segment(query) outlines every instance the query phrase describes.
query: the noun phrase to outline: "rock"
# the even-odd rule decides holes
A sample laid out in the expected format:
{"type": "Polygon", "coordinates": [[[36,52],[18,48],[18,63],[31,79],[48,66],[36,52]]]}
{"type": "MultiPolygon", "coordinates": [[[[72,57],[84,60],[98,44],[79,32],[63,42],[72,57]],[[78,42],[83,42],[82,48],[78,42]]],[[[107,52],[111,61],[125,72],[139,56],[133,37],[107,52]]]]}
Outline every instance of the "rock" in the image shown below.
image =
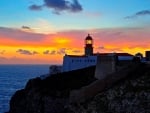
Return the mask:
{"type": "Polygon", "coordinates": [[[150,75],[150,67],[146,65],[140,65],[134,70],[132,70],[127,78],[119,82],[107,90],[103,91],[104,92],[99,93],[95,96],[89,100],[82,103],[82,105],[80,102],[80,105],[76,106],[74,104],[70,105],[70,108],[68,109],[72,109],[74,113],[150,113],[150,75]],[[77,108],[79,110],[76,112],[77,108]]]}
{"type": "Polygon", "coordinates": [[[9,113],[65,113],[70,109],[66,109],[66,105],[67,107],[69,103],[69,95],[70,91],[74,89],[78,89],[91,83],[95,80],[96,80],[94,77],[95,66],[91,67],[75,71],[68,72],[62,73],[57,74],[49,76],[46,78],[45,79],[37,78],[29,80],[25,88],[16,92],[12,97],[10,103],[10,108],[9,113]]]}
{"type": "MultiPolygon", "coordinates": [[[[78,102],[70,103],[70,92],[75,91],[82,90],[86,88],[96,81],[94,77],[94,73],[95,67],[86,68],[86,69],[53,75],[42,80],[39,78],[33,79],[28,82],[25,88],[16,92],[11,99],[10,104],[10,108],[9,113],[150,113],[150,65],[140,64],[133,69],[127,68],[131,71],[123,71],[122,73],[127,75],[125,79],[120,80],[115,83],[110,82],[112,87],[108,87],[90,98],[86,98],[84,101],[78,102]]],[[[113,81],[116,78],[112,78],[113,81]]],[[[86,93],[91,93],[90,91],[86,93]]],[[[107,80],[107,84],[109,83],[107,80]]]]}

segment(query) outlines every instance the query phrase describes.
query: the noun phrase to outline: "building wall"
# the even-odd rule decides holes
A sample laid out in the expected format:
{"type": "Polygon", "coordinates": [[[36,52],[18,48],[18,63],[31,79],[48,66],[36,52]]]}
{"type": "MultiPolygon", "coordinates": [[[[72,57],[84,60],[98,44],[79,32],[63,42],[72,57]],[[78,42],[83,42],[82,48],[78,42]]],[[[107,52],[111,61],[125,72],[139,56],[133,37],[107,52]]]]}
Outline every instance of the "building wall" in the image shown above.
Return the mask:
{"type": "Polygon", "coordinates": [[[133,60],[133,56],[118,56],[118,60],[120,61],[125,60],[133,60]]]}
{"type": "Polygon", "coordinates": [[[96,69],[95,73],[95,77],[100,80],[105,78],[107,75],[116,71],[116,56],[114,55],[110,56],[106,55],[108,56],[98,56],[97,61],[96,69]]]}
{"type": "Polygon", "coordinates": [[[145,54],[146,60],[149,61],[150,61],[150,51],[146,51],[145,54]]]}
{"type": "Polygon", "coordinates": [[[65,72],[68,71],[75,70],[87,67],[91,66],[96,65],[97,61],[97,56],[85,56],[81,57],[83,56],[79,57],[73,57],[65,55],[63,59],[63,70],[61,71],[65,72]]]}
{"type": "MultiPolygon", "coordinates": [[[[75,70],[91,66],[96,65],[101,67],[101,70],[105,70],[104,71],[100,71],[102,76],[106,75],[103,73],[112,72],[112,68],[114,68],[114,64],[112,63],[116,62],[116,55],[118,54],[108,54],[104,56],[99,55],[83,56],[73,56],[65,55],[63,59],[63,65],[62,72],[71,71],[71,70],[75,70]],[[97,57],[99,57],[98,59],[97,61],[97,57]],[[106,72],[103,72],[105,71],[106,69],[106,72]],[[115,59],[114,57],[115,55],[115,59]]],[[[118,61],[131,61],[133,58],[133,56],[118,56],[118,61]]]]}

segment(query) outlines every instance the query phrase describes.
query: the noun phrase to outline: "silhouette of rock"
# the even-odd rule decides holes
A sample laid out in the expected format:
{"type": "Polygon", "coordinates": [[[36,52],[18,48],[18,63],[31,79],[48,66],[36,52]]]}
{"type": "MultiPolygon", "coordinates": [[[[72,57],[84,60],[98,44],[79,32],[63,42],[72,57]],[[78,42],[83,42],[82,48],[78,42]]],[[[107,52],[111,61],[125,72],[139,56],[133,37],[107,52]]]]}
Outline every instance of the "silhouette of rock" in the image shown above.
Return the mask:
{"type": "Polygon", "coordinates": [[[25,88],[16,92],[12,97],[10,103],[10,108],[9,113],[61,113],[66,112],[65,109],[66,111],[65,105],[66,107],[69,103],[69,97],[70,91],[74,89],[78,89],[91,83],[96,79],[94,78],[95,66],[87,68],[83,69],[81,69],[76,71],[72,71],[63,73],[59,73],[54,75],[52,75],[42,80],[39,78],[37,78],[29,80],[25,88]]]}
{"type": "MultiPolygon", "coordinates": [[[[42,80],[39,78],[29,80],[25,88],[16,92],[12,97],[10,103],[10,108],[9,113],[149,113],[150,111],[150,74],[150,64],[139,64],[132,65],[136,67],[132,68],[130,66],[126,67],[127,71],[122,70],[122,75],[126,75],[125,79],[121,79],[116,82],[112,83],[115,78],[112,77],[111,86],[107,87],[100,92],[99,92],[94,96],[90,98],[86,98],[86,100],[81,102],[70,103],[69,97],[71,92],[74,90],[79,90],[85,87],[89,86],[96,81],[95,76],[94,78],[95,67],[91,67],[74,71],[57,74],[46,78],[42,80]]],[[[104,81],[104,85],[106,85],[105,83],[104,81]]]]}

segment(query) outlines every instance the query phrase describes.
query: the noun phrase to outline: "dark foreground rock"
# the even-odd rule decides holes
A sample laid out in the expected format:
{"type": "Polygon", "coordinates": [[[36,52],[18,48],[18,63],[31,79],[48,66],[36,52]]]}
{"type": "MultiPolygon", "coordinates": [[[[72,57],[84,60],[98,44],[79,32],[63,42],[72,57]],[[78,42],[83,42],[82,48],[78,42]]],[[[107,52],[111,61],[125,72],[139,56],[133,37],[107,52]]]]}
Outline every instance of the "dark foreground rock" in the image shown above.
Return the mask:
{"type": "Polygon", "coordinates": [[[10,108],[9,113],[66,113],[66,106],[68,106],[69,102],[69,97],[70,91],[74,89],[78,89],[84,86],[86,86],[96,80],[94,77],[95,67],[95,66],[75,71],[67,72],[54,75],[50,75],[52,76],[46,78],[43,80],[40,79],[42,78],[37,78],[30,80],[29,81],[26,86],[25,89],[20,90],[15,93],[11,99],[10,104],[10,108]]]}
{"type": "Polygon", "coordinates": [[[85,100],[85,101],[73,103],[70,103],[69,99],[70,93],[72,90],[76,90],[80,89],[85,86],[88,86],[96,80],[94,77],[95,67],[92,67],[66,73],[57,74],[42,80],[39,78],[33,79],[28,82],[25,88],[19,91],[17,91],[10,101],[10,108],[9,113],[150,113],[150,65],[144,64],[139,64],[132,68],[128,67],[129,71],[125,73],[122,69],[122,73],[127,75],[125,79],[120,80],[116,82],[110,87],[98,93],[94,96],[91,98],[85,100]]]}
{"type": "Polygon", "coordinates": [[[92,98],[87,99],[85,102],[79,103],[73,103],[69,105],[69,109],[73,111],[67,113],[150,113],[150,65],[140,64],[140,65],[135,68],[135,69],[130,71],[128,74],[127,78],[117,82],[118,83],[113,84],[111,88],[107,89],[106,89],[102,92],[98,93],[97,95],[92,98]]]}

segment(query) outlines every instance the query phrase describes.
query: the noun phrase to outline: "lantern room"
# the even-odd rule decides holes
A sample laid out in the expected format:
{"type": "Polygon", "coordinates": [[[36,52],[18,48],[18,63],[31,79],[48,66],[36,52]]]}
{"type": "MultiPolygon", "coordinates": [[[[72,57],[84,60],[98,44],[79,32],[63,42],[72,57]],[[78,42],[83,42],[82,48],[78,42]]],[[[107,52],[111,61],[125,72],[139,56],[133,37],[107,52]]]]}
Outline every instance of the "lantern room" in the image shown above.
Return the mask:
{"type": "Polygon", "coordinates": [[[93,45],[93,41],[92,37],[88,34],[88,35],[85,40],[85,44],[88,45],[93,45]]]}
{"type": "Polygon", "coordinates": [[[90,35],[89,33],[88,35],[85,39],[85,54],[86,56],[91,55],[93,55],[93,40],[91,36],[90,35]]]}

